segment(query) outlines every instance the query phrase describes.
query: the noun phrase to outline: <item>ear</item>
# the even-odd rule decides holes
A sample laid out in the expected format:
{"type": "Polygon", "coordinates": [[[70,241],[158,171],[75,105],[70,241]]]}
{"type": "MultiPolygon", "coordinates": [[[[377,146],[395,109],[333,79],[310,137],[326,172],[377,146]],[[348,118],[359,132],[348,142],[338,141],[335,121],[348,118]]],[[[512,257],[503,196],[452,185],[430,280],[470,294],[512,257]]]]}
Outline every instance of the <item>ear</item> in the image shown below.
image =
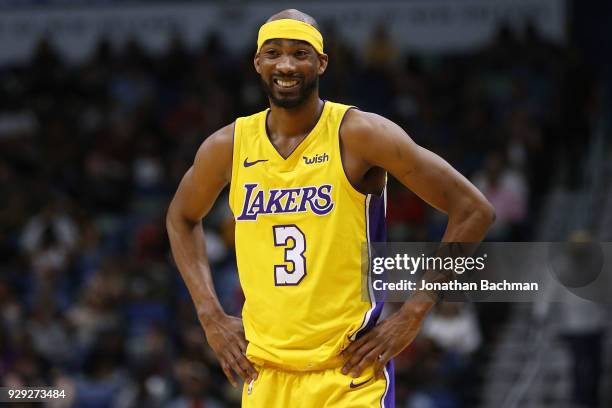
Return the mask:
{"type": "Polygon", "coordinates": [[[322,75],[326,70],[328,63],[328,55],[326,54],[318,54],[319,63],[318,74],[318,75],[322,75]]]}
{"type": "Polygon", "coordinates": [[[254,60],[253,61],[255,69],[258,74],[261,74],[260,60],[260,56],[258,51],[254,56],[254,60]]]}

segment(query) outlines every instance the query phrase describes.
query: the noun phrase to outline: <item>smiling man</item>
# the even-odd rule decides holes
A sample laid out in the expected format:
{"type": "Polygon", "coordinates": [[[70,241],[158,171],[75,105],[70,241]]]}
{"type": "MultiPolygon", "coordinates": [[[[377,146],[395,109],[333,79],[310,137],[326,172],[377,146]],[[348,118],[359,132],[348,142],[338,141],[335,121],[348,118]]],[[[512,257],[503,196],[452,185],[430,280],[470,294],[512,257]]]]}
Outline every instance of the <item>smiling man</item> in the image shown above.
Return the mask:
{"type": "Polygon", "coordinates": [[[245,380],[242,403],[246,407],[394,407],[392,359],[414,340],[425,315],[435,302],[430,294],[404,304],[400,310],[377,324],[383,304],[361,300],[361,243],[385,240],[385,192],[387,171],[431,205],[449,215],[444,242],[480,242],[494,219],[493,209],[479,191],[440,157],[416,145],[400,127],[383,117],[343,105],[319,99],[318,80],[328,66],[328,57],[323,50],[323,39],[313,18],[296,10],[285,10],[271,17],[260,29],[254,63],[269,99],[270,109],[237,120],[206,139],[198,150],[193,166],[188,170],[178,188],[167,215],[167,226],[174,258],[190,292],[208,340],[230,382],[237,386],[234,371],[245,380]],[[224,313],[214,292],[201,222],[226,184],[230,183],[229,203],[236,220],[236,252],[240,281],[246,298],[241,319],[224,313]]]}

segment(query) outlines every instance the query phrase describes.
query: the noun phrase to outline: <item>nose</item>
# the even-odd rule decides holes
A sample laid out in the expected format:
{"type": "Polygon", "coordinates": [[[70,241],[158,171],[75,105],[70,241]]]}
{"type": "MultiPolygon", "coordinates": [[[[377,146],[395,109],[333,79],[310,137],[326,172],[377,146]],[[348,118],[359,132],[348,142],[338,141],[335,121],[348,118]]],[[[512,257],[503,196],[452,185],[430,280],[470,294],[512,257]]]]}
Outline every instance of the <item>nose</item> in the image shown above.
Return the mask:
{"type": "Polygon", "coordinates": [[[276,66],[277,70],[284,74],[293,73],[295,70],[295,65],[292,57],[288,55],[282,55],[279,59],[276,66]]]}

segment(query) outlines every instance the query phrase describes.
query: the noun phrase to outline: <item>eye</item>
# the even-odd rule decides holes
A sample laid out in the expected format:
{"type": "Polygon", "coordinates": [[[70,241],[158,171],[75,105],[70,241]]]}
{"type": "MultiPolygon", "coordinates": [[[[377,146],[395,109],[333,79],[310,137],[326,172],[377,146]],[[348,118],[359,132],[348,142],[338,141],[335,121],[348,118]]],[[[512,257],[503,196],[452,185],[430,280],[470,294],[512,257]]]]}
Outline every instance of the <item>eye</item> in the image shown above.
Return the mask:
{"type": "Polygon", "coordinates": [[[308,56],[309,54],[310,53],[306,50],[301,49],[301,50],[296,51],[294,55],[298,58],[303,58],[308,56]]]}
{"type": "Polygon", "coordinates": [[[277,50],[273,48],[269,48],[269,49],[264,50],[264,55],[268,57],[274,58],[274,57],[278,56],[278,52],[277,50]]]}

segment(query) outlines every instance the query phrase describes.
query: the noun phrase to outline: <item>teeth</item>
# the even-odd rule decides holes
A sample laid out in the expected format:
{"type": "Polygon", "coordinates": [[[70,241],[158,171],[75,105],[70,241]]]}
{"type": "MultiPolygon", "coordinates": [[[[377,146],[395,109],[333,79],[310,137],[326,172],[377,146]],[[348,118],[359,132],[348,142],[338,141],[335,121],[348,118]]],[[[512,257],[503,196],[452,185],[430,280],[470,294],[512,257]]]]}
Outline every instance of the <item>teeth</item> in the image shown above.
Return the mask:
{"type": "Polygon", "coordinates": [[[289,88],[294,86],[299,82],[295,80],[289,81],[285,81],[277,79],[275,81],[278,86],[289,88]]]}

